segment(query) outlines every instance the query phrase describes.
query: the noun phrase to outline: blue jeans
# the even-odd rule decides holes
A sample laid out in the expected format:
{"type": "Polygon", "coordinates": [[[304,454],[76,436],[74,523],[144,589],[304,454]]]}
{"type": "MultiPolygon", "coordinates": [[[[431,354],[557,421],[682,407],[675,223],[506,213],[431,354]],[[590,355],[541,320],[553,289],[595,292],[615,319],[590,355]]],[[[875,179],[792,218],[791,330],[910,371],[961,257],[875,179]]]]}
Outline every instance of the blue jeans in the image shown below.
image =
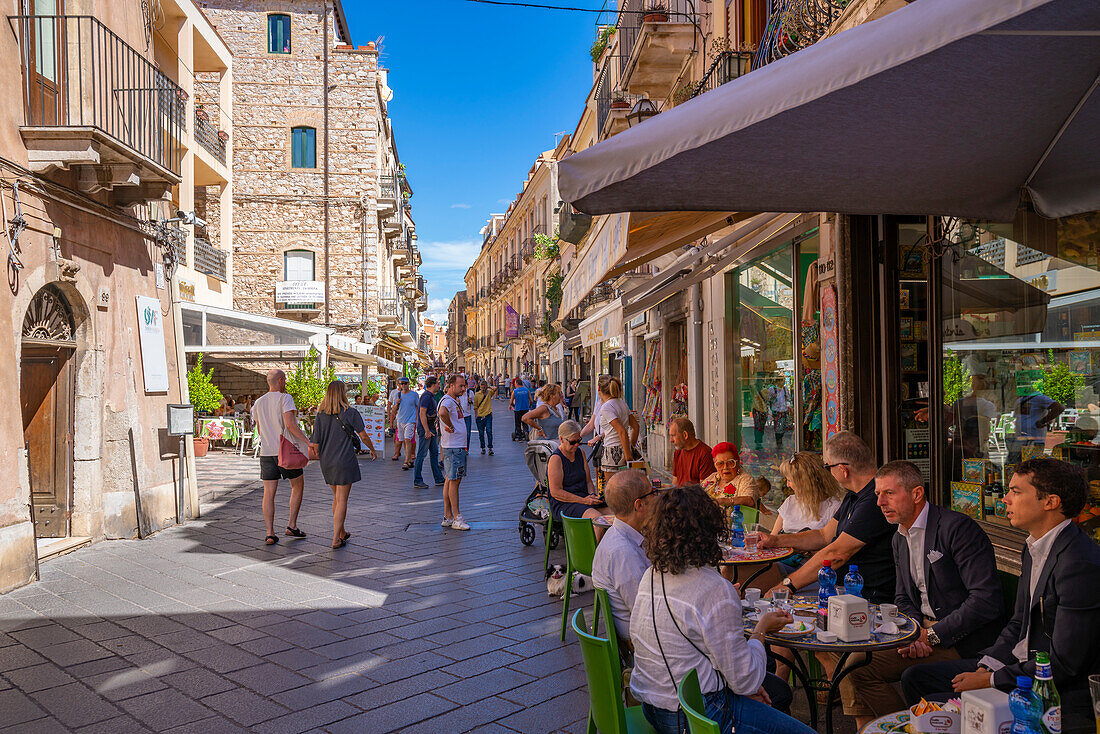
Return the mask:
{"type": "Polygon", "coordinates": [[[493,449],[493,415],[491,413],[483,417],[476,417],[476,423],[482,450],[486,449],[486,441],[488,441],[488,448],[493,449]]]}
{"type": "Polygon", "coordinates": [[[424,483],[422,471],[425,455],[428,455],[431,470],[436,483],[444,482],[443,474],[439,459],[439,438],[438,433],[434,433],[430,439],[426,437],[422,424],[418,422],[416,427],[417,443],[417,448],[414,466],[414,483],[424,483]]]}
{"type": "MultiPolygon", "coordinates": [[[[736,734],[817,734],[810,727],[756,700],[735,694],[727,688],[704,694],[704,714],[717,723],[722,734],[731,734],[736,726],[736,734]]],[[[659,708],[643,702],[643,713],[649,722],[659,734],[687,734],[687,719],[682,713],[659,708]]]]}
{"type": "Polygon", "coordinates": [[[468,448],[469,450],[470,437],[472,429],[473,417],[472,415],[465,415],[464,419],[466,426],[466,448],[468,452],[468,448]]]}

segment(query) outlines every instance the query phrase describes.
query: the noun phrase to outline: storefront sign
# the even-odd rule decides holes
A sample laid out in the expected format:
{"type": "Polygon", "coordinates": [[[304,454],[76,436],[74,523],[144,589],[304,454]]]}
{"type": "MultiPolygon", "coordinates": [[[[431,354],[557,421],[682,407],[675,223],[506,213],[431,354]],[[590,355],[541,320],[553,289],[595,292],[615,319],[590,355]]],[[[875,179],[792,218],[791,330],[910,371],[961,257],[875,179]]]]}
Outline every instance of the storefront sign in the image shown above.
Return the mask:
{"type": "Polygon", "coordinates": [[[378,366],[383,369],[385,369],[398,374],[401,374],[403,370],[403,366],[398,363],[380,356],[376,358],[378,366]]]}
{"type": "Polygon", "coordinates": [[[275,286],[275,302],[287,304],[321,303],[325,301],[324,281],[293,280],[291,281],[276,281],[275,286]]]}
{"type": "Polygon", "coordinates": [[[835,259],[831,255],[827,257],[823,256],[818,258],[816,262],[817,276],[819,280],[830,279],[835,277],[835,259]]]}
{"type": "Polygon", "coordinates": [[[548,348],[548,354],[550,363],[555,363],[563,361],[565,353],[565,341],[564,337],[561,337],[548,348]]]}
{"type": "Polygon", "coordinates": [[[823,415],[826,440],[840,431],[839,399],[838,350],[838,324],[837,320],[838,304],[836,287],[830,283],[822,289],[821,302],[821,338],[823,343],[822,360],[823,415]]]}
{"type": "Polygon", "coordinates": [[[508,338],[517,338],[519,335],[519,313],[513,309],[510,304],[505,303],[505,336],[508,338]]]}
{"type": "Polygon", "coordinates": [[[622,334],[621,334],[607,338],[607,348],[609,351],[620,350],[623,348],[624,338],[622,334]]]}
{"type": "Polygon", "coordinates": [[[195,285],[188,281],[181,279],[178,282],[179,296],[181,300],[189,302],[195,302],[195,285]]]}
{"type": "Polygon", "coordinates": [[[562,299],[558,313],[567,314],[595,287],[626,253],[628,214],[622,213],[603,217],[592,235],[588,246],[579,262],[570,270],[562,286],[562,299]]]}
{"type": "Polygon", "coordinates": [[[167,392],[169,387],[163,319],[160,300],[156,298],[136,296],[139,338],[145,391],[148,393],[167,392]]]}
{"type": "Polygon", "coordinates": [[[627,325],[629,329],[633,330],[634,329],[645,326],[647,321],[647,312],[643,311],[630,320],[627,325]]]}
{"type": "Polygon", "coordinates": [[[586,347],[591,347],[614,337],[620,337],[620,349],[623,323],[622,316],[622,304],[613,304],[613,306],[606,307],[591,318],[584,321],[580,324],[580,333],[582,345],[586,347]]]}

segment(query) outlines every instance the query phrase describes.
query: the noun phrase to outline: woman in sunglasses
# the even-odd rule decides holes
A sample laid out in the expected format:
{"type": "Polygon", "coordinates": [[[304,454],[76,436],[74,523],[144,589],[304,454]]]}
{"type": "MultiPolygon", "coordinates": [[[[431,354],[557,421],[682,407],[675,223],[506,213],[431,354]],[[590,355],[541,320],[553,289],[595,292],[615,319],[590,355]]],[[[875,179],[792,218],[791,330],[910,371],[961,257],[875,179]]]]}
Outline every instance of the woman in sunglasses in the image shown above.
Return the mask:
{"type": "Polygon", "coordinates": [[[725,510],[727,521],[734,505],[745,505],[757,507],[765,514],[771,514],[758,501],[757,482],[756,478],[743,471],[737,447],[730,442],[722,442],[715,445],[712,451],[713,461],[716,471],[702,481],[702,486],[712,498],[725,510]]]}
{"type": "MultiPolygon", "coordinates": [[[[584,453],[579,447],[581,440],[581,427],[573,420],[565,420],[558,427],[559,448],[552,454],[548,462],[548,477],[550,496],[549,503],[552,516],[558,521],[562,515],[579,518],[584,517],[593,518],[612,513],[597,495],[584,453]]],[[[598,541],[606,529],[595,525],[598,541]]]]}

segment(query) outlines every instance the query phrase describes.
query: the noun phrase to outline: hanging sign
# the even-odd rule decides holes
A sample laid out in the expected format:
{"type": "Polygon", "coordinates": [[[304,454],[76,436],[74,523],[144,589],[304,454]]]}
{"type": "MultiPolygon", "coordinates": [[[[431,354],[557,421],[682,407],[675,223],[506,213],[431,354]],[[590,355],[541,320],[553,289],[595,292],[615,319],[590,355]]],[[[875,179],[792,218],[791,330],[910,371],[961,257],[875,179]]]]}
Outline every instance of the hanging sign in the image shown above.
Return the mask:
{"type": "Polygon", "coordinates": [[[822,363],[823,414],[826,440],[840,431],[838,356],[838,328],[837,317],[838,307],[837,294],[835,285],[829,284],[822,289],[821,302],[821,336],[823,344],[822,363]]]}
{"type": "Polygon", "coordinates": [[[505,303],[505,336],[508,338],[515,338],[519,337],[519,313],[510,306],[512,305],[505,303]]]}
{"type": "Polygon", "coordinates": [[[136,301],[141,358],[145,391],[148,393],[167,392],[169,388],[163,318],[160,299],[137,295],[136,301]]]}

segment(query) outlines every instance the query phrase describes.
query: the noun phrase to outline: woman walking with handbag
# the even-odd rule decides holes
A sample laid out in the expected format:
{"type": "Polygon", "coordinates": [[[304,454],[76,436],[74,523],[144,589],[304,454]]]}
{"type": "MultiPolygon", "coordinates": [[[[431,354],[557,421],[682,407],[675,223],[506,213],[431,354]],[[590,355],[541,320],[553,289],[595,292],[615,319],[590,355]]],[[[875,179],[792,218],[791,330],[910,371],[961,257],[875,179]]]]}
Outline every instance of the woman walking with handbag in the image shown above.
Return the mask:
{"type": "Polygon", "coordinates": [[[346,396],[346,387],[342,381],[333,381],[327,386],[325,396],[319,407],[310,441],[310,451],[318,458],[325,482],[330,485],[334,495],[333,506],[333,549],[343,548],[351,534],[344,527],[347,510],[347,503],[352,484],[361,480],[361,474],[356,455],[360,438],[370,451],[372,461],[376,459],[377,455],[360,413],[349,406],[346,396]]]}

